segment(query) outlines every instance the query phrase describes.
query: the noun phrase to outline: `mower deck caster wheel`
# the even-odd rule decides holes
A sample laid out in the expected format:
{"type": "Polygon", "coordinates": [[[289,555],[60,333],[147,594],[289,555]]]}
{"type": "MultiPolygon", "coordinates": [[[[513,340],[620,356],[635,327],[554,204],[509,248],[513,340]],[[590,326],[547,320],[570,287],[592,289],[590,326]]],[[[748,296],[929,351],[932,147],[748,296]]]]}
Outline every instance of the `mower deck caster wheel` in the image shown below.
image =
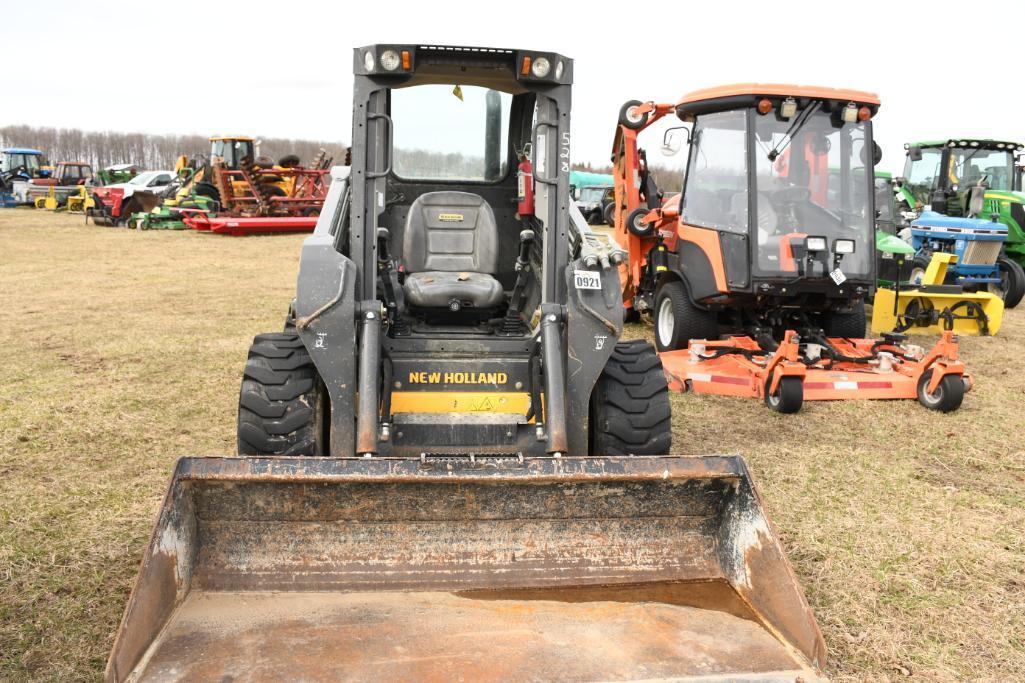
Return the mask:
{"type": "Polygon", "coordinates": [[[930,369],[922,374],[917,384],[917,396],[921,405],[929,409],[944,412],[951,412],[958,409],[962,404],[966,388],[966,384],[962,377],[957,375],[945,375],[940,381],[934,393],[928,393],[928,387],[934,371],[930,369]]]}
{"type": "Polygon", "coordinates": [[[770,409],[783,414],[792,414],[797,412],[801,409],[803,402],[803,383],[799,377],[784,377],[780,380],[775,393],[770,393],[771,377],[766,382],[764,402],[770,409]]]}

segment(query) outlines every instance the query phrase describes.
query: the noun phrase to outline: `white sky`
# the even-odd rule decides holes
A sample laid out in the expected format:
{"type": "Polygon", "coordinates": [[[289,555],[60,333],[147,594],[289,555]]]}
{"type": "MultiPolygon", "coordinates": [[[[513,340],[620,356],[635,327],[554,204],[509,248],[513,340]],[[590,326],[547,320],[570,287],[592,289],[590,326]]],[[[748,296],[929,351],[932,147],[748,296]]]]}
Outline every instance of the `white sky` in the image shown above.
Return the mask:
{"type": "MultiPolygon", "coordinates": [[[[0,123],[167,133],[235,133],[345,141],[351,137],[351,48],[377,42],[437,43],[556,51],[575,59],[573,161],[607,162],[618,107],[628,99],[673,101],[692,89],[731,82],[783,82],[854,88],[878,92],[884,104],[875,121],[875,138],[884,149],[883,170],[901,171],[904,141],[953,136],[1025,139],[1025,89],[1018,78],[1024,58],[1019,37],[1025,21],[1025,2],[1007,2],[983,12],[984,6],[910,0],[902,2],[682,2],[614,3],[405,1],[347,2],[134,2],[49,0],[44,4],[5,1],[2,13],[5,60],[0,123]]],[[[647,148],[657,149],[656,135],[649,134],[647,148]]]]}

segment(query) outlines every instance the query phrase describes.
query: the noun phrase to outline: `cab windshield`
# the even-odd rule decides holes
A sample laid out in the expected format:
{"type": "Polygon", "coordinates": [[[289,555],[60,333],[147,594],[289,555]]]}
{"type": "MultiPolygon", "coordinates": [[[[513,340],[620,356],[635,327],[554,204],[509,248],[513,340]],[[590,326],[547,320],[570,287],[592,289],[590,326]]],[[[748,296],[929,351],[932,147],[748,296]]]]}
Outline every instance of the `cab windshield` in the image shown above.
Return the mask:
{"type": "Polygon", "coordinates": [[[604,194],[605,188],[594,187],[592,188],[583,188],[580,192],[578,201],[585,203],[593,203],[600,202],[604,194]]]}
{"type": "Polygon", "coordinates": [[[834,115],[819,109],[797,119],[783,119],[773,114],[759,115],[752,110],[720,112],[699,116],[695,125],[681,215],[684,223],[751,235],[755,245],[754,270],[758,275],[792,277],[797,271],[788,245],[806,236],[824,236],[832,253],[837,239],[855,241],[855,253],[844,255],[839,265],[846,276],[870,276],[874,217],[872,190],[873,158],[866,146],[866,123],[841,123],[834,115]],[[754,169],[749,169],[749,144],[753,146],[754,169]],[[749,126],[753,126],[753,135],[748,135],[749,126]]]}
{"type": "Polygon", "coordinates": [[[9,152],[5,170],[14,170],[23,167],[32,175],[40,168],[39,156],[34,154],[10,153],[9,152]]]}
{"type": "Polygon", "coordinates": [[[977,185],[985,178],[987,187],[996,190],[1008,191],[1012,189],[1014,159],[1012,151],[1003,150],[963,147],[952,148],[947,168],[949,186],[953,190],[966,190],[977,185]]]}
{"type": "Polygon", "coordinates": [[[245,159],[251,161],[254,159],[253,146],[253,142],[249,140],[229,140],[219,139],[212,141],[211,152],[211,157],[219,157],[223,159],[225,166],[231,169],[237,169],[241,167],[241,162],[245,159]]]}
{"type": "Polygon", "coordinates": [[[401,178],[415,180],[466,181],[493,183],[505,178],[508,168],[509,117],[512,95],[483,87],[454,84],[427,84],[408,88],[397,89],[392,92],[390,113],[394,129],[393,135],[394,173],[401,178]]]}

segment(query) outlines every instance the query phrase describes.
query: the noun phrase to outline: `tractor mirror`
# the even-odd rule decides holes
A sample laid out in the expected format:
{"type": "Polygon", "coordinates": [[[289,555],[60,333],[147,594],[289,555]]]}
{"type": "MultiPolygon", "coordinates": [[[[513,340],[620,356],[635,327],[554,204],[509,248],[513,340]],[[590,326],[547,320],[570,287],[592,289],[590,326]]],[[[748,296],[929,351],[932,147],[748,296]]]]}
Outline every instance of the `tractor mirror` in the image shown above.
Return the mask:
{"type": "Polygon", "coordinates": [[[682,148],[684,141],[690,143],[690,129],[683,127],[671,128],[665,131],[661,148],[663,156],[672,156],[678,153],[682,148]]]}
{"type": "Polygon", "coordinates": [[[907,152],[908,158],[912,161],[920,161],[922,158],[922,151],[920,147],[910,147],[907,152]]]}

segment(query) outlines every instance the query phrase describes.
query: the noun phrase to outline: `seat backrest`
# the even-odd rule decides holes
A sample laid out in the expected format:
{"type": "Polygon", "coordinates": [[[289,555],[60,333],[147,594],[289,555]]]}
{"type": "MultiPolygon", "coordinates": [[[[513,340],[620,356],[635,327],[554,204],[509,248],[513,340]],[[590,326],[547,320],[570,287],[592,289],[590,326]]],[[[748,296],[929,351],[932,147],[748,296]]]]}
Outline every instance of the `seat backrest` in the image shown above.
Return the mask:
{"type": "Polygon", "coordinates": [[[454,191],[440,191],[422,194],[412,203],[407,216],[403,240],[402,261],[408,273],[428,271],[457,272],[462,271],[492,274],[497,272],[498,250],[498,237],[496,221],[492,209],[484,199],[476,194],[454,191]]]}

